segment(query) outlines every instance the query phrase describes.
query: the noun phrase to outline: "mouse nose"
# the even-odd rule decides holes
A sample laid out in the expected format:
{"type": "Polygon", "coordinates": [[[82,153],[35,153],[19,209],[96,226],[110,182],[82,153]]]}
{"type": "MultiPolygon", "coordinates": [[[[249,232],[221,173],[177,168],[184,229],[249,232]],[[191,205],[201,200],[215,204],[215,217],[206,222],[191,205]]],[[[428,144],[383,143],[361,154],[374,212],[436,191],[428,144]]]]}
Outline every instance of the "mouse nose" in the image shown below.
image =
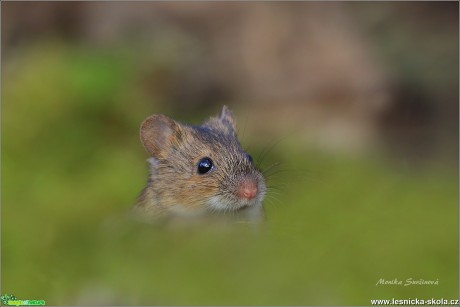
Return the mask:
{"type": "Polygon", "coordinates": [[[256,180],[252,178],[251,178],[246,177],[241,180],[238,191],[238,195],[240,198],[244,198],[250,200],[256,197],[258,190],[258,186],[256,180]]]}

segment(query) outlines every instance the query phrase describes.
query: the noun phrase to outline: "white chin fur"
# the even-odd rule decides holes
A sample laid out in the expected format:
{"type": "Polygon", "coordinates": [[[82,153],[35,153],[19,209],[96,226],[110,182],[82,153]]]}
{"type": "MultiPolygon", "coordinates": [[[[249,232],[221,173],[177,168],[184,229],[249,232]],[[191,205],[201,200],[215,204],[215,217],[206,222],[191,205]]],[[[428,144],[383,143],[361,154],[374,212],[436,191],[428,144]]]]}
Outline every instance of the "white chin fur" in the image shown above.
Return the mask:
{"type": "Polygon", "coordinates": [[[259,207],[262,203],[257,199],[251,201],[245,202],[241,202],[238,204],[233,203],[218,196],[213,196],[207,201],[209,208],[213,211],[236,211],[242,208],[247,207],[259,207]]]}

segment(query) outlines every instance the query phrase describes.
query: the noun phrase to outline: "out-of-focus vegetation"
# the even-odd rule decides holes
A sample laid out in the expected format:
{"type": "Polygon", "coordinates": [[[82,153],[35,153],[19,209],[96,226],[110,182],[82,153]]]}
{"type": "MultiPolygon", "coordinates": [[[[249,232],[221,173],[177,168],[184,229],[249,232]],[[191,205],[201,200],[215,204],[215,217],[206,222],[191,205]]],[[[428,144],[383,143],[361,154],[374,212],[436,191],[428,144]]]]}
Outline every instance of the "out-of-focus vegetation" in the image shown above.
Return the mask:
{"type": "Polygon", "coordinates": [[[224,101],[234,105],[240,124],[243,143],[255,158],[273,141],[249,134],[252,122],[243,103],[230,99],[187,109],[189,113],[179,111],[167,102],[166,88],[171,87],[171,73],[184,65],[183,48],[199,49],[193,41],[183,46],[173,32],[154,42],[136,45],[135,50],[127,43],[114,48],[84,44],[76,40],[67,40],[53,33],[6,50],[2,69],[2,269],[2,293],[12,293],[19,299],[44,299],[48,305],[102,304],[175,305],[370,305],[370,299],[458,298],[458,168],[455,163],[436,160],[412,167],[410,159],[389,158],[376,150],[370,155],[348,155],[338,152],[326,152],[305,144],[301,132],[289,134],[263,158],[262,168],[281,161],[280,171],[268,179],[271,189],[266,202],[267,221],[259,228],[249,224],[213,225],[167,229],[130,220],[128,212],[147,179],[146,155],[138,139],[138,128],[141,121],[152,113],[161,112],[194,124],[216,113],[224,101]],[[439,281],[439,285],[414,285],[410,286],[376,285],[380,278],[388,280],[422,279],[439,281]]]}

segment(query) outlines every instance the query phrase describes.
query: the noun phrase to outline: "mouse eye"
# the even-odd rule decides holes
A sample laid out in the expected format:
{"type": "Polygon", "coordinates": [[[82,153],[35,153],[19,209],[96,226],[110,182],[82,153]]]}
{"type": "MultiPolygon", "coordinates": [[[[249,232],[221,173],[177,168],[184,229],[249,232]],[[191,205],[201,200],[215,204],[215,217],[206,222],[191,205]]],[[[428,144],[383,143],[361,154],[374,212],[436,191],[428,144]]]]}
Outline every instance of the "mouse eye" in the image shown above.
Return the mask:
{"type": "Polygon", "coordinates": [[[205,157],[200,160],[198,164],[198,173],[200,174],[204,174],[209,172],[213,167],[213,163],[211,159],[207,157],[205,157]]]}
{"type": "Polygon", "coordinates": [[[246,153],[246,156],[248,160],[252,163],[253,161],[253,159],[251,155],[246,153]]]}

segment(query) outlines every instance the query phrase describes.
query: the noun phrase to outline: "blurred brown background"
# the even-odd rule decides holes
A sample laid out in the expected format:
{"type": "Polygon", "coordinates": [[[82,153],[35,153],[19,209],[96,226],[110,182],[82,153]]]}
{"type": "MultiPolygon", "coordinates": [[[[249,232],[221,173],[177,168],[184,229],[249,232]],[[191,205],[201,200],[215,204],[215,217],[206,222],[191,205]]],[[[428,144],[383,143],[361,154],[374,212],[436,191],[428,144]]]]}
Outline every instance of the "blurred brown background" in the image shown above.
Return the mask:
{"type": "Polygon", "coordinates": [[[183,118],[190,113],[210,114],[208,106],[217,111],[219,105],[226,103],[247,113],[245,127],[247,134],[276,135],[300,134],[296,141],[323,148],[358,151],[377,148],[405,154],[410,161],[442,156],[456,161],[458,144],[458,4],[454,2],[390,2],[386,3],[290,2],[286,3],[264,2],[243,3],[237,2],[114,2],[8,2],[3,5],[2,37],[4,66],[21,50],[39,40],[59,38],[89,48],[129,48],[143,59],[142,69],[136,80],[146,95],[155,96],[161,107],[152,108],[152,112],[169,112],[183,118]],[[154,54],[163,54],[159,61],[154,54]]]}

